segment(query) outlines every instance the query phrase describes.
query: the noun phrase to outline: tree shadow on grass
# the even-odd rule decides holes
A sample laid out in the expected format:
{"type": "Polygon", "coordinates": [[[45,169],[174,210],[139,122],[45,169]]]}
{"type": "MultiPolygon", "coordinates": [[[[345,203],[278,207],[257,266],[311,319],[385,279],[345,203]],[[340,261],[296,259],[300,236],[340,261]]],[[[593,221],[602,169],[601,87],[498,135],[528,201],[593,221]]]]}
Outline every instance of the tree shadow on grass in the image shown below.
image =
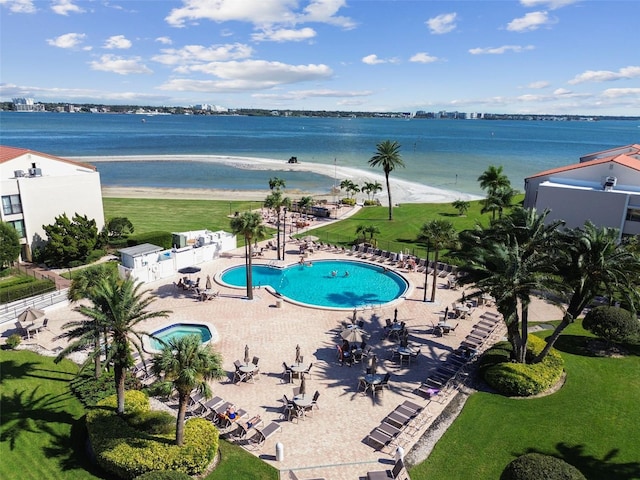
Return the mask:
{"type": "Polygon", "coordinates": [[[631,480],[640,478],[640,462],[614,463],[615,458],[619,455],[619,449],[612,449],[601,459],[585,454],[585,445],[571,445],[561,442],[556,445],[556,451],[552,452],[547,452],[534,448],[528,449],[525,453],[538,453],[558,457],[577,468],[590,480],[631,480]]]}
{"type": "Polygon", "coordinates": [[[591,357],[595,357],[595,353],[589,348],[588,343],[594,338],[578,335],[566,335],[562,334],[555,342],[554,347],[558,350],[567,353],[580,356],[591,357]]]}

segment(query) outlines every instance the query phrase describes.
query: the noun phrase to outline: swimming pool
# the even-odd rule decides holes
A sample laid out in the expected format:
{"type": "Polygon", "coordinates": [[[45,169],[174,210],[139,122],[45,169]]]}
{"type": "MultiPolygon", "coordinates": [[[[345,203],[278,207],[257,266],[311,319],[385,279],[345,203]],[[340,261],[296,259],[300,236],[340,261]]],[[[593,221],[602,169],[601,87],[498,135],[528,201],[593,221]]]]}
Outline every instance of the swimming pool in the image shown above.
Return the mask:
{"type": "Polygon", "coordinates": [[[214,338],[214,334],[209,326],[204,324],[190,323],[175,323],[152,332],[152,335],[157,338],[147,338],[149,350],[161,351],[163,347],[163,344],[160,340],[167,342],[189,335],[196,334],[200,336],[202,343],[208,343],[214,338]]]}
{"type": "MultiPolygon", "coordinates": [[[[345,260],[318,260],[308,264],[295,264],[285,268],[266,265],[252,265],[252,282],[255,287],[270,286],[279,294],[297,303],[328,308],[349,309],[386,304],[404,295],[409,287],[408,283],[402,276],[383,267],[362,262],[345,260]]],[[[228,269],[222,273],[219,280],[230,286],[246,288],[246,266],[242,265],[228,269]]]]}

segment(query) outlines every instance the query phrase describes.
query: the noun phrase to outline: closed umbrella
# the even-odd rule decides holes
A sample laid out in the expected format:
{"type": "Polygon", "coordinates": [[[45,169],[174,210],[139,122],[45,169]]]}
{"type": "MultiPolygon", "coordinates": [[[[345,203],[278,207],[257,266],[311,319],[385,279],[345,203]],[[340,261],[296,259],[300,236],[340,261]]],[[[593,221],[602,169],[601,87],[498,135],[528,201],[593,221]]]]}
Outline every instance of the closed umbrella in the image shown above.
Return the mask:
{"type": "Polygon", "coordinates": [[[210,275],[207,275],[205,288],[208,290],[210,290],[212,287],[212,283],[210,275]]]}
{"type": "Polygon", "coordinates": [[[377,357],[376,355],[372,355],[371,357],[369,369],[371,374],[374,375],[376,374],[377,364],[377,357]]]}
{"type": "Polygon", "coordinates": [[[249,349],[248,345],[245,345],[244,360],[245,363],[248,364],[250,362],[249,349]]]}
{"type": "Polygon", "coordinates": [[[305,395],[306,393],[306,377],[304,376],[302,376],[299,394],[301,395],[305,395]]]}
{"type": "Polygon", "coordinates": [[[44,316],[45,316],[45,312],[41,310],[33,308],[29,308],[24,311],[18,316],[18,321],[22,323],[32,323],[36,320],[44,316]]]}
{"type": "Polygon", "coordinates": [[[300,344],[296,345],[296,349],[295,360],[296,363],[300,363],[300,347],[299,345],[300,344]]]}

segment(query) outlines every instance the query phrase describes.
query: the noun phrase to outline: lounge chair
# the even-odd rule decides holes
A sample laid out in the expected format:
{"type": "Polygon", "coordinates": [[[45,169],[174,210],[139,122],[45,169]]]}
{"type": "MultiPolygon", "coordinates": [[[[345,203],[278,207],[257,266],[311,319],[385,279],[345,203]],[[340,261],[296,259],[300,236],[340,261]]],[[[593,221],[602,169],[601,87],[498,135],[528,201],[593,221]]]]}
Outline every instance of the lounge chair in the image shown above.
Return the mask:
{"type": "Polygon", "coordinates": [[[381,471],[367,472],[367,480],[384,480],[388,479],[401,480],[409,480],[409,476],[406,472],[403,460],[399,458],[391,470],[381,471]]]}
{"type": "Polygon", "coordinates": [[[256,428],[255,429],[257,433],[251,440],[251,443],[255,445],[258,449],[262,448],[268,439],[277,432],[282,430],[282,428],[277,422],[272,422],[262,429],[256,428]]]}
{"type": "MultiPolygon", "coordinates": [[[[289,479],[292,480],[300,480],[298,476],[295,474],[293,470],[289,470],[289,479]]],[[[324,478],[316,478],[314,479],[308,479],[311,480],[324,480],[324,478]]]]}

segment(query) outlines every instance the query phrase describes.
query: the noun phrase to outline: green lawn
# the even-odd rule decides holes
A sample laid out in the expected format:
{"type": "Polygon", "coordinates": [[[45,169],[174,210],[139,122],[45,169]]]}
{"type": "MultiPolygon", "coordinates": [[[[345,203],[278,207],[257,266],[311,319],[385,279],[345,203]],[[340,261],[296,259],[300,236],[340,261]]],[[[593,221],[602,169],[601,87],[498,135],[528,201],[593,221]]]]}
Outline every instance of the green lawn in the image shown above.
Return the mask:
{"type": "MultiPolygon", "coordinates": [[[[104,473],[98,471],[87,462],[84,450],[84,410],[81,404],[69,391],[68,383],[79,367],[67,360],[56,365],[51,358],[41,356],[29,351],[0,350],[1,393],[0,440],[0,479],[38,480],[55,479],[109,479],[104,473]]],[[[220,441],[221,463],[205,480],[239,479],[278,480],[277,470],[241,448],[225,441],[220,441]]]]}
{"type": "Polygon", "coordinates": [[[559,392],[543,398],[518,400],[487,393],[475,393],[470,397],[461,414],[447,431],[427,460],[409,471],[413,480],[448,480],[458,478],[472,478],[476,480],[496,480],[506,465],[516,456],[529,451],[536,451],[557,456],[578,467],[589,480],[628,480],[640,478],[640,433],[637,416],[640,393],[640,350],[624,358],[598,358],[590,356],[584,348],[588,335],[578,322],[568,328],[556,344],[566,362],[567,382],[559,392]]]}

